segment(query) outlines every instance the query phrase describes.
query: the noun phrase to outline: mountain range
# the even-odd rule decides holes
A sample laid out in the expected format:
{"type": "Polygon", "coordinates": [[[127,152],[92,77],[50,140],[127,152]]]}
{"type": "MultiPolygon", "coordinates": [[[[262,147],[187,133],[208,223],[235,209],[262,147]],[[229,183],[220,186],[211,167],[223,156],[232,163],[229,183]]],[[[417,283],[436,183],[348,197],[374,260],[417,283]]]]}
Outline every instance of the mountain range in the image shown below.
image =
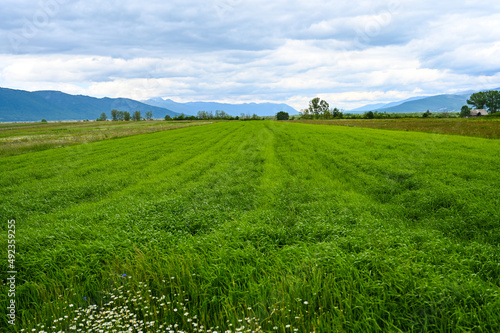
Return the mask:
{"type": "MultiPolygon", "coordinates": [[[[347,111],[348,112],[360,112],[375,111],[391,113],[409,113],[424,112],[428,110],[432,112],[459,112],[463,106],[467,104],[467,101],[475,91],[466,91],[459,94],[446,94],[431,96],[424,96],[414,97],[396,102],[375,104],[366,105],[362,107],[347,111]]],[[[500,90],[499,88],[489,90],[500,90]]]]}
{"type": "MultiPolygon", "coordinates": [[[[281,110],[292,114],[298,114],[295,109],[286,104],[268,103],[255,103],[233,104],[210,102],[195,102],[179,103],[172,100],[157,97],[144,101],[140,101],[124,98],[98,98],[80,95],[72,95],[57,91],[36,91],[32,92],[5,88],[0,88],[0,122],[20,121],[61,120],[73,120],[96,119],[104,112],[109,116],[112,109],[131,112],[139,111],[143,114],[148,111],[153,112],[153,118],[164,118],[167,114],[173,117],[181,114],[190,115],[196,115],[198,111],[211,111],[222,110],[233,116],[238,116],[242,114],[256,114],[260,116],[272,116],[281,110]]],[[[370,104],[346,112],[358,112],[375,111],[391,113],[405,113],[424,112],[428,110],[432,112],[458,112],[464,104],[465,106],[473,91],[469,91],[458,94],[447,94],[432,96],[421,96],[390,103],[370,104]]],[[[500,90],[499,88],[491,90],[500,90]]]]}
{"type": "Polygon", "coordinates": [[[298,114],[297,110],[286,104],[268,103],[252,103],[234,104],[211,102],[195,102],[179,103],[169,99],[163,100],[165,99],[157,97],[143,101],[143,103],[160,107],[167,108],[176,112],[183,113],[189,115],[196,115],[198,111],[210,111],[214,112],[217,110],[222,110],[232,116],[240,116],[242,113],[251,115],[255,113],[259,116],[273,116],[280,111],[284,111],[290,114],[298,114]]]}
{"type": "Polygon", "coordinates": [[[153,117],[163,117],[167,114],[173,117],[181,114],[171,110],[145,104],[131,99],[123,98],[97,98],[80,95],[72,95],[56,91],[39,91],[31,92],[4,88],[0,88],[0,122],[19,121],[40,121],[41,119],[52,120],[74,120],[97,119],[103,111],[110,117],[110,111],[113,109],[132,112],[137,110],[143,113],[149,111],[153,112],[153,117]]]}
{"type": "Polygon", "coordinates": [[[178,103],[171,100],[164,100],[160,98],[155,98],[142,102],[125,98],[98,98],[80,95],[72,95],[57,91],[36,91],[32,92],[5,88],[0,88],[0,122],[23,121],[39,121],[43,119],[50,121],[96,119],[104,112],[110,117],[110,111],[114,109],[131,112],[139,111],[143,114],[148,111],[153,112],[153,118],[160,119],[164,118],[167,114],[173,117],[183,114],[188,115],[196,115],[198,111],[211,111],[222,110],[229,114],[236,116],[242,113],[249,114],[256,114],[260,116],[271,116],[280,111],[285,111],[295,115],[299,112],[286,104],[264,103],[230,104],[207,102],[200,102],[178,103]]]}

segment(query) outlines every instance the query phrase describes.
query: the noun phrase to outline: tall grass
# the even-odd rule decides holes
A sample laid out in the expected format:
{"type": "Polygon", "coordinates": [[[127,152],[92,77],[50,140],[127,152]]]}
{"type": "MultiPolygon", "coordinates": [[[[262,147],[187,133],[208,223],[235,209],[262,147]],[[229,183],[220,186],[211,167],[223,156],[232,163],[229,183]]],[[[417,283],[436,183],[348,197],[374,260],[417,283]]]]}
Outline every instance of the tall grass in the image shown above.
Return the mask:
{"type": "Polygon", "coordinates": [[[122,137],[173,129],[197,125],[209,124],[211,122],[167,122],[163,121],[131,122],[120,121],[116,122],[75,122],[20,124],[9,124],[7,123],[0,125],[0,157],[17,155],[54,148],[58,148],[122,137]]]}
{"type": "Polygon", "coordinates": [[[374,128],[404,131],[416,131],[432,133],[478,137],[493,139],[500,139],[500,120],[496,117],[487,116],[489,117],[475,118],[414,118],[392,119],[348,119],[326,120],[304,120],[294,121],[303,123],[357,127],[374,128]]]}
{"type": "MultiPolygon", "coordinates": [[[[234,122],[137,136],[3,158],[1,169],[0,216],[17,219],[19,323],[15,328],[2,324],[14,331],[70,331],[79,330],[125,331],[131,324],[136,331],[234,332],[238,331],[293,332],[439,332],[462,331],[494,332],[500,330],[499,300],[500,180],[496,177],[500,158],[499,141],[411,132],[273,122],[234,122]]],[[[2,227],[1,245],[6,248],[5,223],[2,227]]],[[[1,296],[2,309],[8,298],[1,296]]]]}

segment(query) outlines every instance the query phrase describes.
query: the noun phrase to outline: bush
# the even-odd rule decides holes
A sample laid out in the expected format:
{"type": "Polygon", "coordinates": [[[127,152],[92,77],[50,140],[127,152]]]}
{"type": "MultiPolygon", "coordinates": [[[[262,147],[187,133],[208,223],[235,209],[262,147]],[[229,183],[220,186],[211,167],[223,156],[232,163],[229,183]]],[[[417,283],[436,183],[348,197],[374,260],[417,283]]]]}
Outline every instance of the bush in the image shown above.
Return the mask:
{"type": "Polygon", "coordinates": [[[281,111],[276,114],[276,119],[279,120],[289,120],[289,114],[287,112],[281,111]]]}

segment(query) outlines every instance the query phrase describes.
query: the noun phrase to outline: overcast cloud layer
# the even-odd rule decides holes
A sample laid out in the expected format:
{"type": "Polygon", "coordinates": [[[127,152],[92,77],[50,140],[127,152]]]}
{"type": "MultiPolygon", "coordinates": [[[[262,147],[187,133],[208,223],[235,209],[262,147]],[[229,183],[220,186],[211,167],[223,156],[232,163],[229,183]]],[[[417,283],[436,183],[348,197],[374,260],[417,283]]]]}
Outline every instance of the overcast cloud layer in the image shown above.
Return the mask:
{"type": "Polygon", "coordinates": [[[298,109],[305,108],[312,97],[319,96],[327,100],[331,105],[348,109],[371,103],[393,101],[413,96],[496,88],[500,86],[500,4],[497,0],[473,1],[387,0],[362,1],[200,0],[140,1],[0,0],[0,86],[28,90],[54,89],[76,94],[143,99],[159,96],[179,101],[261,102],[285,102],[298,109]]]}

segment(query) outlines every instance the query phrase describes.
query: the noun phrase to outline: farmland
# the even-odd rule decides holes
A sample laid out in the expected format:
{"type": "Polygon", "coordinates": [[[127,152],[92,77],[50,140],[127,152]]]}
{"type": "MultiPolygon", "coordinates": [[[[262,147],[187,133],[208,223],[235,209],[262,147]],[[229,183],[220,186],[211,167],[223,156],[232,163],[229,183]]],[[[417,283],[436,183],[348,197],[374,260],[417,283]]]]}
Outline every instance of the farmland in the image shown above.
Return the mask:
{"type": "MultiPolygon", "coordinates": [[[[500,141],[463,136],[342,126],[264,121],[215,123],[99,141],[0,158],[1,247],[7,249],[7,220],[16,220],[16,284],[17,324],[14,331],[115,331],[174,332],[256,331],[273,332],[442,332],[459,331],[500,332],[500,225],[500,141]]],[[[6,309],[8,285],[4,279],[0,306],[6,309]]],[[[7,316],[1,316],[0,327],[7,327],[7,316]]],[[[9,271],[5,258],[1,263],[3,272],[9,271]]]]}
{"type": "Polygon", "coordinates": [[[492,139],[500,139],[500,119],[497,117],[485,117],[481,118],[473,118],[469,119],[463,118],[412,118],[390,119],[357,119],[353,120],[349,119],[323,120],[298,120],[304,123],[356,127],[374,128],[404,131],[417,131],[438,134],[445,134],[487,138],[492,139]]]}
{"type": "Polygon", "coordinates": [[[58,148],[127,136],[162,131],[196,125],[206,124],[208,122],[197,122],[197,123],[185,122],[146,121],[148,122],[62,122],[40,123],[8,123],[0,124],[0,157],[16,155],[54,148],[58,148]]]}

